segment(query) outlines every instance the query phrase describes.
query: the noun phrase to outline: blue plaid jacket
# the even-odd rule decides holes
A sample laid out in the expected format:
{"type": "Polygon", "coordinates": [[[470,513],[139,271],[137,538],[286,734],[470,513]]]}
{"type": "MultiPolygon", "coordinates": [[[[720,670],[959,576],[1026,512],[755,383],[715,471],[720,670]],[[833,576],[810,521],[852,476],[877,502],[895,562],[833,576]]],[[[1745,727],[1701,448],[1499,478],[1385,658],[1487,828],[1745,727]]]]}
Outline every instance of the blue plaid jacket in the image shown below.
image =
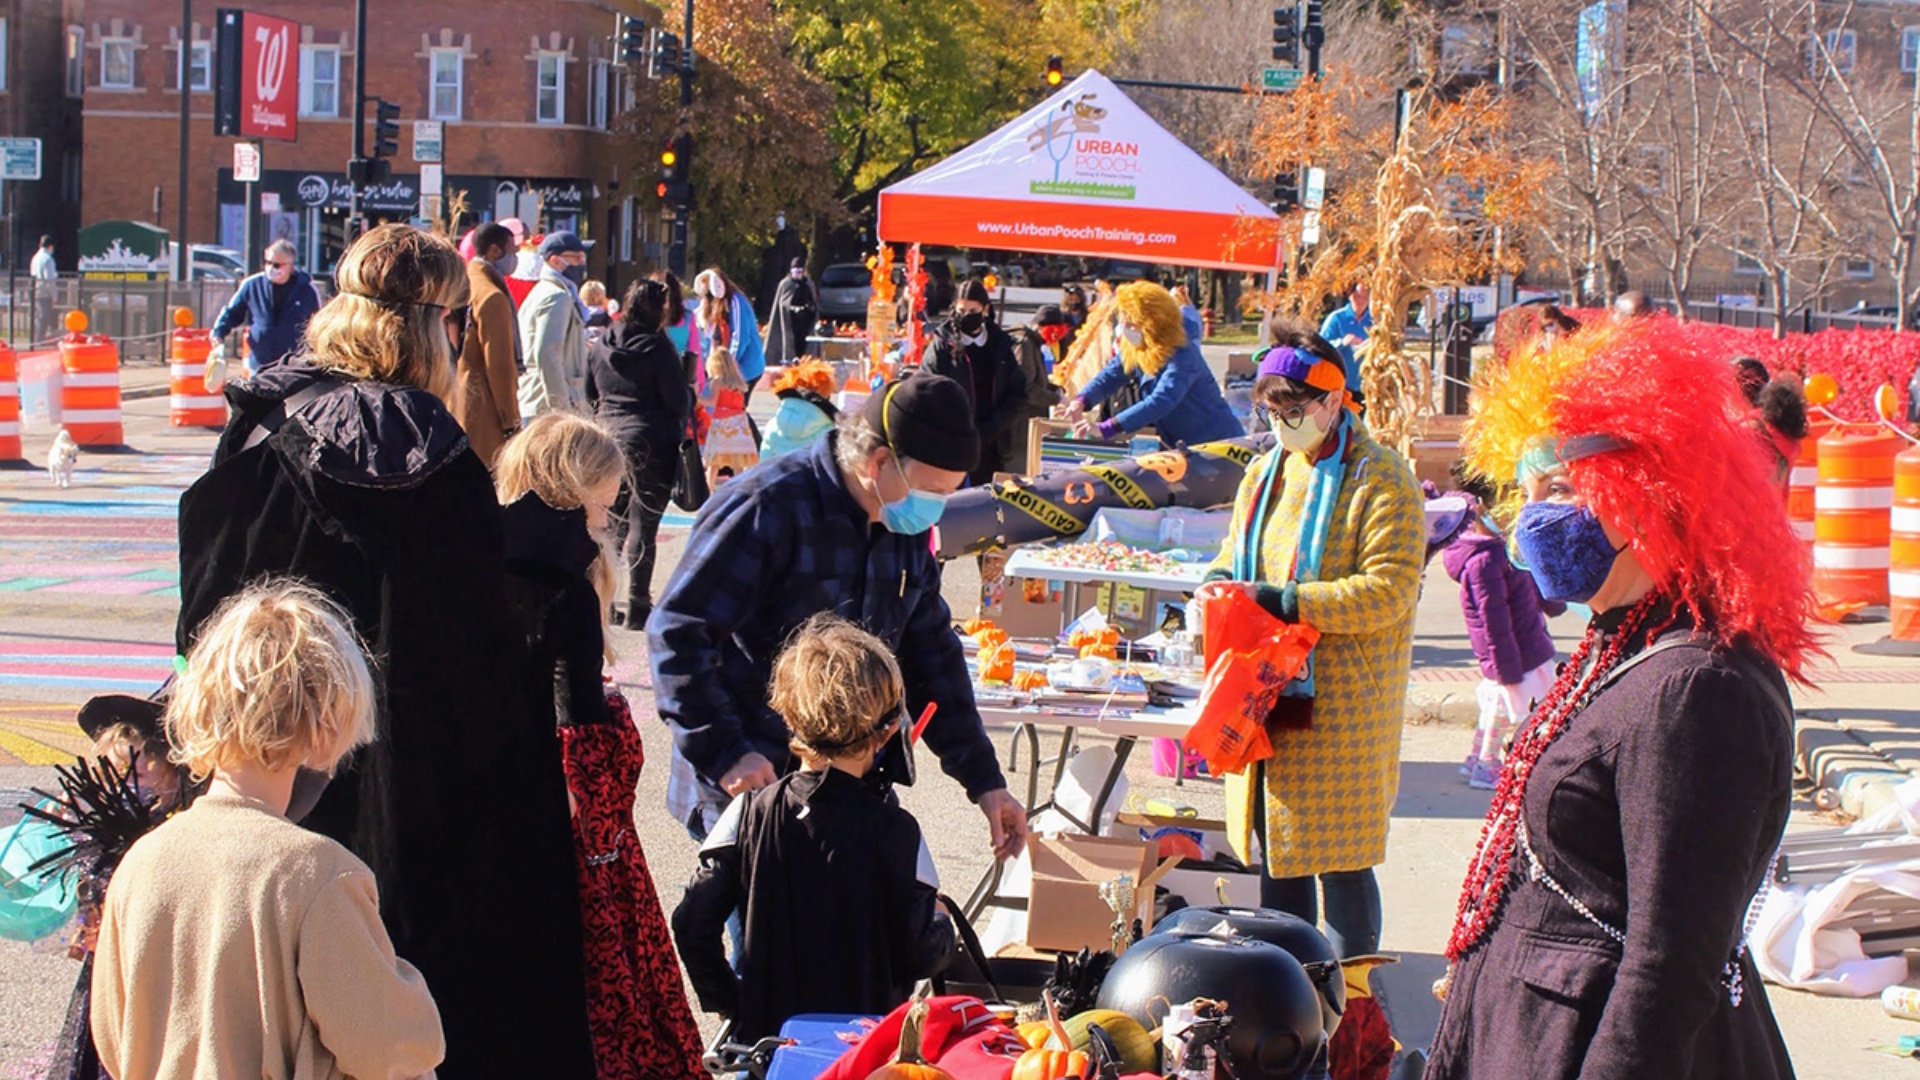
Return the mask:
{"type": "Polygon", "coordinates": [[[930,700],[939,705],[923,739],[971,799],[1006,785],[979,714],[927,534],[900,536],[874,524],[848,491],[835,460],[836,432],[806,448],[768,460],[721,485],[696,519],[683,556],[647,624],[657,710],[673,730],[676,754],[693,767],[712,798],[714,782],[745,754],[755,750],[779,766],[789,757],[787,724],[768,704],[770,674],[780,649],[798,627],[815,614],[830,611],[857,623],[892,646],[906,683],[909,716],[917,718],[930,700]]]}

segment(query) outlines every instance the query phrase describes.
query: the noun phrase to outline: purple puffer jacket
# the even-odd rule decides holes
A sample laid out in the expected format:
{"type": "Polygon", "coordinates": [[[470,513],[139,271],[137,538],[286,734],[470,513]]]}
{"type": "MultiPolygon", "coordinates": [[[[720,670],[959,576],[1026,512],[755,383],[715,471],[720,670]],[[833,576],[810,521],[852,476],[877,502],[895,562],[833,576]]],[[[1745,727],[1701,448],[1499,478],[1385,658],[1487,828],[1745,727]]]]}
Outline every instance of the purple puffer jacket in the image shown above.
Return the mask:
{"type": "Polygon", "coordinates": [[[1473,651],[1485,677],[1506,686],[1519,683],[1526,673],[1552,661],[1557,653],[1546,625],[1543,609],[1559,615],[1565,605],[1544,603],[1530,574],[1512,565],[1501,538],[1464,531],[1443,552],[1443,563],[1449,576],[1461,584],[1461,602],[1473,651]]]}

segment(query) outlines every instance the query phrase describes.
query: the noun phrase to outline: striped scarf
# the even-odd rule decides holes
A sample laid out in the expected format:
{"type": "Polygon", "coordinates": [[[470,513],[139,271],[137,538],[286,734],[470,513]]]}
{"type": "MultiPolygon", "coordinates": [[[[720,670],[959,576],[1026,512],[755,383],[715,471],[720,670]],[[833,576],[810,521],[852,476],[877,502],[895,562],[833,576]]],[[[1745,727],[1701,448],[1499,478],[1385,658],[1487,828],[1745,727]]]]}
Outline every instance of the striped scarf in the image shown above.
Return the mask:
{"type": "MultiPolygon", "coordinates": [[[[1331,437],[1337,440],[1333,452],[1315,462],[1302,515],[1301,531],[1289,580],[1296,582],[1317,581],[1338,497],[1345,475],[1352,427],[1349,413],[1342,413],[1339,425],[1331,437]]],[[[1269,456],[1256,488],[1245,527],[1235,554],[1233,572],[1236,580],[1251,582],[1259,580],[1262,542],[1286,452],[1278,448],[1269,456]]],[[[1314,660],[1311,652],[1305,665],[1283,691],[1283,696],[1312,699],[1315,695],[1314,660]]]]}

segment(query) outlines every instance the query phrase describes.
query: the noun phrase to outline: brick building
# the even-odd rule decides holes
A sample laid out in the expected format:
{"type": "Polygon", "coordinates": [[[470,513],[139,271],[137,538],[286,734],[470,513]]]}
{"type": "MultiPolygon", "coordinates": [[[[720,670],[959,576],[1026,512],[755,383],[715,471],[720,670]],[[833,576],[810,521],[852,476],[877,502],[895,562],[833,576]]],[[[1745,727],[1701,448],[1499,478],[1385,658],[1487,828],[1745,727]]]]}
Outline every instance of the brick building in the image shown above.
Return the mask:
{"type": "MultiPolygon", "coordinates": [[[[659,228],[644,155],[614,132],[625,104],[627,71],[618,61],[617,17],[631,13],[658,25],[656,10],[635,0],[462,0],[451,2],[377,0],[369,5],[365,93],[400,106],[401,135],[390,181],[363,190],[363,206],[373,220],[406,220],[422,213],[422,196],[440,194],[447,211],[465,205],[459,226],[516,215],[537,231],[569,228],[596,242],[591,265],[596,276],[619,278],[659,228]],[[435,120],[444,123],[443,191],[421,192],[412,121],[435,120]]],[[[80,13],[74,31],[83,39],[84,221],[127,218],[173,227],[177,209],[180,0],[68,0],[80,13]]],[[[350,187],[345,173],[353,142],[353,0],[252,0],[235,6],[300,22],[298,139],[262,143],[263,177],[255,190],[254,249],[280,236],[294,241],[307,268],[327,273],[344,247],[350,187]]],[[[248,225],[244,188],[233,180],[233,138],[213,135],[215,2],[198,0],[187,36],[192,110],[188,240],[239,248],[248,225]]]]}
{"type": "Polygon", "coordinates": [[[24,270],[41,234],[54,235],[62,265],[71,269],[80,214],[81,84],[71,76],[66,58],[70,44],[66,33],[82,0],[0,0],[0,136],[39,138],[43,147],[41,180],[5,184],[3,213],[7,232],[0,246],[0,265],[24,270]]]}

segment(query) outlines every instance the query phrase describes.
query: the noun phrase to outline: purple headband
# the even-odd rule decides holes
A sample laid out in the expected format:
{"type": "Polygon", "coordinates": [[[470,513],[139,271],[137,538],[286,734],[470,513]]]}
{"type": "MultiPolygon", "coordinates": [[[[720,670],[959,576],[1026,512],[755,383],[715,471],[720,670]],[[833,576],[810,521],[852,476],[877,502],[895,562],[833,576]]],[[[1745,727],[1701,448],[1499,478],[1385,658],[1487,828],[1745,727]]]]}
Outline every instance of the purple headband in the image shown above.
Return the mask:
{"type": "Polygon", "coordinates": [[[1337,366],[1311,353],[1293,346],[1275,346],[1260,354],[1257,369],[1258,376],[1281,376],[1323,391],[1330,391],[1345,388],[1345,373],[1337,366]]]}

